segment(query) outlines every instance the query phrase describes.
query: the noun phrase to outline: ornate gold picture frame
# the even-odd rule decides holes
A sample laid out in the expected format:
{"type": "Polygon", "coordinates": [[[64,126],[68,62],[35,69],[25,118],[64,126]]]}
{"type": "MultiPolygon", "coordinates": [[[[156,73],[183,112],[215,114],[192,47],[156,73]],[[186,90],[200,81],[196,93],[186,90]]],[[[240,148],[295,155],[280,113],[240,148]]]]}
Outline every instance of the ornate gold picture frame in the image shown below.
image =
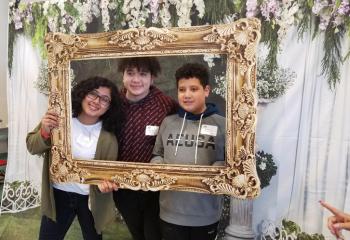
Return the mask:
{"type": "Polygon", "coordinates": [[[190,191],[217,194],[227,194],[241,199],[254,198],[260,193],[260,182],[256,173],[255,156],[256,98],[256,50],[260,37],[260,20],[252,19],[242,19],[230,24],[214,25],[180,28],[144,28],[121,30],[103,33],[70,35],[59,33],[49,33],[46,37],[46,44],[48,53],[50,89],[49,107],[54,109],[60,115],[60,126],[52,131],[52,160],[50,171],[52,182],[66,182],[71,181],[92,184],[96,184],[102,180],[108,179],[115,182],[122,188],[147,191],[170,190],[190,191]],[[74,60],[114,58],[146,56],[197,55],[195,54],[223,54],[227,56],[226,77],[226,166],[171,165],[136,163],[100,160],[76,160],[72,158],[70,134],[71,129],[71,103],[70,62],[74,60]]]}

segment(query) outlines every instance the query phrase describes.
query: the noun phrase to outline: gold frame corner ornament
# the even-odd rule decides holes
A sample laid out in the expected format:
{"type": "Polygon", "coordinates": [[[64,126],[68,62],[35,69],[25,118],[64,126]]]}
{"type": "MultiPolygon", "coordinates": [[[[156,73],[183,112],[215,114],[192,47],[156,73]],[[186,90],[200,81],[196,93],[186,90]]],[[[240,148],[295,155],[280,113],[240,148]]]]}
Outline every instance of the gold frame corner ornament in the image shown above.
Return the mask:
{"type": "Polygon", "coordinates": [[[241,199],[254,198],[260,194],[260,182],[256,172],[255,155],[256,102],[256,50],[260,37],[260,21],[254,18],[238,20],[230,24],[212,25],[181,28],[136,28],[103,33],[70,35],[61,33],[49,33],[46,37],[45,41],[48,57],[48,74],[50,82],[50,91],[49,108],[53,109],[60,117],[59,127],[53,130],[52,139],[50,175],[53,182],[67,182],[71,181],[90,184],[96,184],[106,179],[110,179],[122,188],[148,191],[171,190],[191,191],[216,194],[228,194],[241,199]],[[199,54],[221,54],[227,56],[226,75],[227,79],[226,114],[226,166],[170,165],[135,163],[102,160],[80,160],[72,159],[70,133],[71,105],[69,67],[72,60],[150,56],[197,55],[199,54]]]}

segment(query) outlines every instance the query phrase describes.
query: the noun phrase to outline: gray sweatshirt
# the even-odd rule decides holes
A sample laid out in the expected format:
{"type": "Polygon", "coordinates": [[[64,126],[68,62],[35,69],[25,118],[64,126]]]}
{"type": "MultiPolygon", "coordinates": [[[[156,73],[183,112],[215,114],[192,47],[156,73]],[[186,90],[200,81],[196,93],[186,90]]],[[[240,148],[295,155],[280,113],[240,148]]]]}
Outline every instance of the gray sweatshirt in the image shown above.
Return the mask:
{"type": "MultiPolygon", "coordinates": [[[[203,114],[197,115],[187,113],[180,109],[179,114],[172,115],[165,118],[160,127],[153,152],[154,156],[151,162],[154,163],[199,165],[224,165],[225,129],[225,118],[217,114],[217,110],[215,106],[211,104],[207,104],[207,109],[203,114]]],[[[174,191],[161,191],[160,196],[160,218],[169,223],[185,226],[204,226],[212,224],[216,222],[220,219],[221,211],[221,196],[199,193],[174,191]]]]}

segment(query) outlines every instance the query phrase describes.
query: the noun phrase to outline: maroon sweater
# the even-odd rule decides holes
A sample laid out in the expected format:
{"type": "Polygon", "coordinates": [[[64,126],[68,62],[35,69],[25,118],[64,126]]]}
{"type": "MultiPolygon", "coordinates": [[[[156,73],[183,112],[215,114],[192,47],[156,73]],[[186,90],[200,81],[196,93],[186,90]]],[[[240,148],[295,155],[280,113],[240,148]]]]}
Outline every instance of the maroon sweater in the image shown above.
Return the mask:
{"type": "Polygon", "coordinates": [[[143,99],[137,102],[131,102],[125,98],[126,90],[121,93],[123,102],[122,105],[125,115],[125,124],[118,138],[119,154],[118,161],[136,162],[150,162],[155,141],[156,136],[146,136],[145,131],[147,125],[155,126],[159,126],[165,117],[176,112],[178,104],[168,96],[163,93],[156,87],[152,86],[148,95],[143,99]]]}

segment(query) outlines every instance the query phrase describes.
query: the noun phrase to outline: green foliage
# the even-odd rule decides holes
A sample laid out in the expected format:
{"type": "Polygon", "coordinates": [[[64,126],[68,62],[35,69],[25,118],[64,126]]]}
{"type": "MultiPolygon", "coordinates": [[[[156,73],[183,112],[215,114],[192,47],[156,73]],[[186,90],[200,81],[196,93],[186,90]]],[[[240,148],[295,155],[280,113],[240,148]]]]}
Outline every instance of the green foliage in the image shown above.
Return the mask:
{"type": "Polygon", "coordinates": [[[74,6],[72,2],[66,1],[68,2],[65,2],[64,6],[64,10],[70,15],[74,17],[79,17],[79,13],[77,9],[74,6]]]}
{"type": "Polygon", "coordinates": [[[232,14],[233,13],[237,13],[237,11],[234,11],[238,3],[239,5],[241,1],[223,0],[214,0],[216,1],[210,0],[205,0],[205,14],[203,18],[204,21],[211,24],[216,24],[220,21],[222,20],[223,16],[232,14]]]}
{"type": "Polygon", "coordinates": [[[14,44],[18,35],[18,32],[15,31],[15,28],[13,23],[12,22],[9,26],[8,44],[8,66],[10,76],[12,72],[13,54],[14,44]]]}
{"type": "MultiPolygon", "coordinates": [[[[45,35],[46,35],[48,28],[48,24],[47,19],[45,16],[38,14],[38,17],[35,19],[35,23],[33,24],[35,27],[34,36],[33,34],[32,41],[33,45],[38,47],[40,53],[43,58],[46,58],[46,50],[44,44],[45,35]]],[[[37,8],[38,12],[39,11],[41,10],[41,6],[39,4],[37,8]]]]}
{"type": "Polygon", "coordinates": [[[325,240],[324,236],[321,234],[309,234],[305,232],[302,232],[301,229],[295,222],[283,219],[282,222],[283,229],[290,235],[293,233],[297,236],[297,240],[325,240]]]}
{"type": "Polygon", "coordinates": [[[325,36],[323,44],[324,50],[324,55],[321,62],[322,66],[322,74],[326,74],[327,78],[330,88],[334,88],[336,84],[340,79],[340,75],[339,64],[342,60],[341,52],[341,39],[343,36],[343,31],[340,31],[336,33],[333,31],[335,30],[331,28],[329,26],[325,32],[325,36]]]}
{"type": "Polygon", "coordinates": [[[298,33],[298,39],[302,39],[304,34],[306,32],[311,30],[312,22],[312,5],[310,4],[310,0],[309,1],[301,0],[303,1],[299,1],[301,11],[299,16],[300,16],[297,27],[298,33]]]}
{"type": "Polygon", "coordinates": [[[269,185],[271,178],[275,175],[277,171],[277,167],[274,162],[272,154],[266,153],[263,151],[258,151],[255,156],[256,156],[256,165],[257,173],[259,177],[261,185],[261,189],[269,185]]]}
{"type": "Polygon", "coordinates": [[[270,71],[274,71],[278,67],[277,60],[277,54],[279,50],[278,30],[279,26],[275,25],[273,21],[263,21],[262,24],[261,29],[261,33],[262,37],[261,38],[261,42],[265,43],[268,47],[269,48],[269,52],[267,58],[267,66],[270,71]]]}
{"type": "Polygon", "coordinates": [[[110,14],[111,18],[110,25],[111,30],[118,30],[123,28],[122,23],[124,20],[125,22],[125,13],[124,15],[122,11],[123,1],[121,0],[112,0],[114,1],[111,1],[115,3],[117,7],[115,9],[111,10],[110,14]]]}

